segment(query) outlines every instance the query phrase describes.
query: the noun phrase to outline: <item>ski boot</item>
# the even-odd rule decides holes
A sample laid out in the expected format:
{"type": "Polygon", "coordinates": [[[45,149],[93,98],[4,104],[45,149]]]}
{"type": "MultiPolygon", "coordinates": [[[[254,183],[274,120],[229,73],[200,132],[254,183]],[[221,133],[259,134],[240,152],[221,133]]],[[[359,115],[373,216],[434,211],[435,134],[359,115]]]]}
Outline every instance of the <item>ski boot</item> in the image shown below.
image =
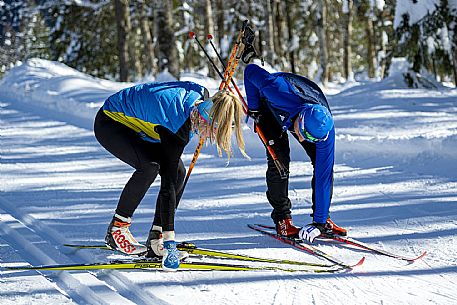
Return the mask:
{"type": "Polygon", "coordinates": [[[149,232],[148,238],[146,242],[146,245],[148,249],[147,255],[145,255],[149,258],[155,258],[159,257],[161,258],[167,253],[164,249],[163,242],[163,236],[161,231],[153,229],[152,228],[149,232]]]}
{"type": "Polygon", "coordinates": [[[176,271],[179,267],[180,263],[179,254],[176,243],[174,240],[165,240],[163,244],[163,248],[165,252],[163,257],[162,260],[162,269],[165,271],[176,271]]]}
{"type": "MultiPolygon", "coordinates": [[[[164,248],[164,242],[162,232],[158,230],[152,229],[151,229],[149,233],[148,238],[146,242],[146,245],[148,249],[147,252],[146,257],[149,258],[153,259],[158,258],[162,259],[162,257],[166,255],[166,251],[164,248]]],[[[182,261],[188,258],[189,257],[189,253],[185,251],[178,250],[179,254],[179,260],[182,261]]]]}
{"type": "Polygon", "coordinates": [[[131,217],[125,217],[115,214],[108,228],[105,238],[106,245],[110,248],[129,255],[144,255],[147,251],[147,247],[137,242],[130,232],[129,227],[131,224],[131,217]]]}
{"type": "Polygon", "coordinates": [[[294,226],[291,218],[288,218],[281,220],[276,223],[276,231],[278,235],[286,236],[287,237],[294,238],[298,237],[298,234],[300,230],[300,228],[294,226]]]}
{"type": "Polygon", "coordinates": [[[327,224],[331,229],[333,234],[341,236],[347,236],[347,230],[337,225],[328,217],[327,220],[327,224]]]}

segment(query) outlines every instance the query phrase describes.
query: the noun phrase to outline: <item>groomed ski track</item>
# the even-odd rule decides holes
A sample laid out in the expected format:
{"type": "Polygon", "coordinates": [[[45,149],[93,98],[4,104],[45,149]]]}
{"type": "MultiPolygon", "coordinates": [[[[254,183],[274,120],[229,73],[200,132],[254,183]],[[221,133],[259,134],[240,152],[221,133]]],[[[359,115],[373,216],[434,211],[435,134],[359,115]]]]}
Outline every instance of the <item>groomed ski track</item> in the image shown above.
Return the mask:
{"type": "MultiPolygon", "coordinates": [[[[0,230],[1,236],[10,246],[16,250],[25,262],[36,265],[60,263],[93,262],[94,257],[88,252],[66,250],[62,245],[67,241],[63,235],[42,221],[26,213],[22,213],[18,207],[23,205],[23,203],[0,197],[0,230]]],[[[42,272],[45,277],[57,285],[56,289],[74,302],[80,304],[156,304],[162,305],[170,304],[154,296],[140,287],[121,273],[117,271],[107,271],[78,273],[61,271],[62,272],[42,272]]],[[[32,115],[19,119],[24,122],[39,121],[37,128],[43,128],[43,124],[60,124],[56,122],[51,122],[32,115]]],[[[9,111],[2,108],[2,115],[6,114],[14,120],[19,113],[15,111],[9,111]]],[[[18,134],[22,136],[19,120],[10,126],[19,127],[18,134]]],[[[36,272],[22,272],[26,274],[32,274],[36,272]]],[[[54,130],[59,133],[59,126],[54,130]]],[[[6,271],[5,275],[14,273],[6,271]]],[[[14,150],[15,147],[8,146],[14,150]]]]}
{"type": "MultiPolygon", "coordinates": [[[[430,253],[424,261],[409,265],[358,250],[349,250],[337,245],[317,245],[348,263],[366,254],[367,260],[362,271],[340,274],[291,274],[280,272],[195,272],[169,273],[151,271],[33,272],[0,271],[1,304],[27,304],[34,297],[49,304],[272,304],[431,304],[456,303],[457,265],[454,243],[449,237],[455,234],[455,222],[446,220],[439,226],[430,221],[430,217],[438,222],[447,215],[456,215],[454,183],[429,176],[425,179],[417,175],[400,173],[388,166],[358,168],[337,164],[336,175],[335,218],[365,242],[411,254],[426,250],[430,253]],[[439,240],[448,242],[445,250],[436,244],[439,240]],[[32,277],[34,285],[20,285],[32,277]],[[441,201],[439,206],[433,207],[435,201],[441,201]],[[403,206],[396,205],[400,201],[404,202],[403,206]]],[[[102,241],[120,191],[132,170],[109,155],[96,142],[86,120],[80,124],[83,128],[56,119],[38,108],[29,109],[24,105],[0,101],[1,126],[0,249],[1,264],[21,263],[40,264],[93,262],[107,260],[107,252],[99,251],[66,249],[63,244],[69,242],[102,241]]],[[[296,251],[248,230],[245,224],[255,222],[268,223],[270,210],[264,195],[264,160],[259,156],[251,161],[236,158],[225,168],[225,160],[203,152],[193,173],[177,216],[177,239],[192,241],[203,247],[261,256],[293,259],[312,260],[311,256],[296,251]]],[[[297,224],[308,218],[310,167],[304,167],[301,162],[292,162],[291,195],[297,224]],[[307,173],[305,177],[299,175],[299,171],[307,173]]],[[[156,180],[134,219],[133,234],[143,241],[150,225],[158,184],[156,180]]],[[[188,165],[194,145],[190,144],[183,161],[188,165]]]]}

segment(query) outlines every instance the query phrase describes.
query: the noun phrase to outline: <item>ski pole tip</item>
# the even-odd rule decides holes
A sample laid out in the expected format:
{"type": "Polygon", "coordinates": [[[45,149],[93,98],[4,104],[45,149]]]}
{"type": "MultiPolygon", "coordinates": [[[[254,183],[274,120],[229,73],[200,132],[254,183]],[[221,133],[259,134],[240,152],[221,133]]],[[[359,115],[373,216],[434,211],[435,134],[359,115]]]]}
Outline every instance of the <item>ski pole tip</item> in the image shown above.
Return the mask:
{"type": "Polygon", "coordinates": [[[214,37],[210,34],[208,34],[207,37],[208,40],[212,40],[213,38],[214,37]]]}
{"type": "Polygon", "coordinates": [[[195,34],[192,30],[191,32],[190,30],[189,35],[190,38],[194,38],[195,36],[195,34]]]}

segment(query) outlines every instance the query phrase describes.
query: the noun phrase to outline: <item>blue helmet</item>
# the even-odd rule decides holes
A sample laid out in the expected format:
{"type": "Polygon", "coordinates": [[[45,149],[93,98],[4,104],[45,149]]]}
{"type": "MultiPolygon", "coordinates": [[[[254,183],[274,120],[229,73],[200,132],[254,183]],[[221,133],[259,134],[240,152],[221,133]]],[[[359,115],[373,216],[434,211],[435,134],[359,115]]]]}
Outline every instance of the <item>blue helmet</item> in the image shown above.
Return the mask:
{"type": "Polygon", "coordinates": [[[307,107],[299,113],[299,130],[301,134],[307,141],[312,142],[318,142],[325,141],[334,125],[333,117],[329,111],[326,107],[319,104],[313,104],[307,107]]]}
{"type": "Polygon", "coordinates": [[[211,123],[210,112],[213,105],[213,101],[212,100],[208,98],[203,101],[196,106],[200,116],[201,116],[202,119],[209,123],[211,123]]]}

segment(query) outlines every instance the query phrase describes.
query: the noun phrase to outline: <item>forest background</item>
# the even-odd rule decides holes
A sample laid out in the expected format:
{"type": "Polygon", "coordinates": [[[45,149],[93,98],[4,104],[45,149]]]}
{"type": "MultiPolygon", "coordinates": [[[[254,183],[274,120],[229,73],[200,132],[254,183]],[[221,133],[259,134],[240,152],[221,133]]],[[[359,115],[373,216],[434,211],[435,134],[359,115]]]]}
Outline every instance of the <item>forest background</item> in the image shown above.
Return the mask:
{"type": "MultiPolygon", "coordinates": [[[[255,47],[273,69],[302,74],[326,87],[329,82],[345,82],[371,79],[380,80],[387,76],[393,58],[405,56],[410,64],[410,74],[404,76],[411,87],[429,86],[433,84],[421,81],[421,74],[452,86],[457,85],[457,0],[289,0],[285,1],[271,0],[189,0],[185,1],[121,0],[0,0],[0,77],[16,65],[35,57],[61,62],[78,70],[96,77],[125,82],[137,82],[153,80],[160,73],[168,73],[178,80],[182,73],[190,72],[217,77],[193,39],[189,39],[189,31],[193,31],[207,46],[207,34],[212,34],[214,43],[226,61],[243,20],[249,19],[256,35],[255,47]]],[[[211,55],[216,58],[212,50],[207,48],[211,55]]]]}

